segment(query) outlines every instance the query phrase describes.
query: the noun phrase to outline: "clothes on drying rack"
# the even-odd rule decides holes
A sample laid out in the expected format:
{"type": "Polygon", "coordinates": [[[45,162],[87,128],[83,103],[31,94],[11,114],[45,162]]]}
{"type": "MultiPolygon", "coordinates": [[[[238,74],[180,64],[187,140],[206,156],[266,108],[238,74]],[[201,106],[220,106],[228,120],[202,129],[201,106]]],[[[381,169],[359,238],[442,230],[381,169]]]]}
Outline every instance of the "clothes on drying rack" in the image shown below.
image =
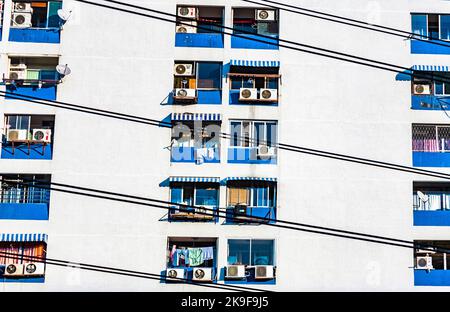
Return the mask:
{"type": "Polygon", "coordinates": [[[200,248],[188,248],[188,257],[190,266],[198,266],[202,264],[203,264],[204,261],[202,255],[202,249],[200,248]]]}

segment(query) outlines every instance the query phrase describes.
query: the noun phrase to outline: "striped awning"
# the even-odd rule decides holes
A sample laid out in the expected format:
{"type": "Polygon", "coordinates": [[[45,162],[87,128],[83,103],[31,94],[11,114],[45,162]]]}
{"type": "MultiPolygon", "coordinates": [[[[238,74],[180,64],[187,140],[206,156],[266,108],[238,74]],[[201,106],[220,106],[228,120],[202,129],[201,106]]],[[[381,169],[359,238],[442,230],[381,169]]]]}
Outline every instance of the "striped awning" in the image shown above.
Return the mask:
{"type": "Polygon", "coordinates": [[[172,113],[171,118],[172,121],[221,121],[221,114],[213,113],[172,113]]]}
{"type": "Polygon", "coordinates": [[[220,182],[220,178],[216,177],[170,177],[169,180],[171,182],[188,182],[207,183],[218,183],[220,182]]]}
{"type": "Polygon", "coordinates": [[[232,66],[236,66],[255,67],[280,67],[280,62],[278,61],[261,61],[241,60],[230,60],[230,65],[232,66]]]}
{"type": "Polygon", "coordinates": [[[410,69],[417,71],[424,71],[443,72],[448,72],[450,71],[450,67],[449,66],[433,65],[415,65],[410,69]]]}
{"type": "Polygon", "coordinates": [[[261,181],[276,182],[277,180],[277,178],[257,177],[228,177],[223,180],[224,181],[234,181],[238,180],[249,181],[261,181]]]}
{"type": "Polygon", "coordinates": [[[35,233],[25,234],[21,233],[11,234],[2,233],[1,235],[0,233],[0,242],[46,242],[48,237],[47,234],[39,233],[35,233]]]}

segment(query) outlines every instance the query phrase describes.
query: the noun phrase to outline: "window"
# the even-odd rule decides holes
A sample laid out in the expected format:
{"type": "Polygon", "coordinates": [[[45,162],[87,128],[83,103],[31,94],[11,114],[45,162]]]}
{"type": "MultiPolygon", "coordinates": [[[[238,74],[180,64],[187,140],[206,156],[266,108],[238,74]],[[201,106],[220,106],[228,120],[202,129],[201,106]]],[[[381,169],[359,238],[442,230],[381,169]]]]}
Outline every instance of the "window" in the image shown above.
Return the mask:
{"type": "Polygon", "coordinates": [[[251,207],[275,207],[276,203],[276,184],[272,182],[256,181],[230,181],[227,185],[227,190],[228,194],[227,199],[227,206],[234,206],[240,204],[245,204],[251,207]]]}
{"type": "Polygon", "coordinates": [[[417,269],[417,257],[424,257],[428,256],[432,258],[432,269],[437,270],[446,270],[450,269],[450,255],[441,251],[446,250],[450,250],[450,241],[415,241],[416,249],[414,250],[415,262],[415,266],[417,269]],[[433,250],[433,248],[436,248],[436,252],[427,250],[424,249],[429,249],[433,250]]]}
{"type": "Polygon", "coordinates": [[[413,182],[413,204],[414,210],[427,211],[435,211],[450,210],[450,184],[443,182],[413,182]],[[424,194],[426,199],[424,201],[424,194]]]}
{"type": "Polygon", "coordinates": [[[60,75],[56,72],[56,67],[58,64],[58,58],[48,57],[10,57],[9,74],[9,79],[3,79],[6,80],[15,80],[15,82],[22,81],[26,84],[31,84],[40,82],[46,84],[54,84],[59,83],[60,75]]]}
{"type": "MultiPolygon", "coordinates": [[[[26,139],[32,139],[33,131],[35,129],[48,129],[53,130],[54,126],[54,116],[48,115],[5,115],[5,122],[6,136],[8,135],[8,131],[18,129],[22,130],[26,130],[26,139]]],[[[52,142],[52,134],[50,131],[50,142],[52,142]]],[[[6,142],[9,139],[6,137],[6,142]]]]}
{"type": "MultiPolygon", "coordinates": [[[[420,36],[428,36],[428,39],[433,39],[450,40],[450,15],[430,14],[412,14],[412,32],[420,36]]],[[[420,37],[418,38],[425,39],[420,37]]]]}
{"type": "Polygon", "coordinates": [[[189,62],[177,61],[174,65],[181,64],[188,64],[189,68],[186,75],[180,74],[175,74],[174,84],[174,88],[204,89],[221,89],[222,75],[221,77],[222,64],[218,62],[189,62]]]}
{"type": "MultiPolygon", "coordinates": [[[[29,27],[40,28],[60,28],[60,19],[58,15],[57,16],[57,11],[62,8],[62,1],[33,1],[26,4],[30,6],[31,10],[28,11],[31,13],[24,13],[25,15],[29,14],[31,18],[28,22],[26,18],[24,23],[29,23],[29,27]]],[[[13,4],[12,27],[17,26],[15,25],[14,16],[15,12],[18,12],[14,8],[15,4],[22,1],[14,1],[13,4]]]]}
{"type": "MultiPolygon", "coordinates": [[[[46,254],[46,243],[22,242],[0,242],[0,265],[17,264],[23,264],[33,262],[32,260],[25,257],[38,257],[45,258],[46,254]],[[11,254],[13,255],[6,255],[6,253],[11,254]]],[[[34,275],[29,277],[35,277],[34,275]]],[[[4,279],[6,276],[3,276],[4,279]]]]}
{"type": "Polygon", "coordinates": [[[236,147],[248,147],[259,146],[265,144],[270,147],[276,146],[277,138],[277,122],[271,121],[231,121],[231,129],[232,139],[230,145],[236,147]]]}
{"type": "Polygon", "coordinates": [[[227,261],[228,265],[274,265],[274,240],[245,239],[228,239],[228,259],[227,261]]]}
{"type": "Polygon", "coordinates": [[[167,263],[167,267],[172,268],[177,267],[181,268],[188,267],[214,267],[216,255],[216,238],[195,238],[182,237],[178,238],[168,238],[167,251],[168,256],[167,263]]]}
{"type": "Polygon", "coordinates": [[[233,26],[235,34],[248,34],[273,35],[278,35],[278,29],[277,10],[265,10],[274,14],[274,20],[270,19],[266,21],[256,19],[256,13],[258,9],[250,8],[234,8],[233,11],[233,26]]]}
{"type": "Polygon", "coordinates": [[[1,175],[2,180],[1,184],[0,203],[28,204],[37,203],[49,203],[50,190],[34,187],[33,185],[41,183],[50,183],[50,175],[1,175]]]}
{"type": "Polygon", "coordinates": [[[199,122],[200,125],[190,121],[186,121],[182,122],[173,125],[172,132],[173,147],[194,147],[201,148],[199,147],[212,148],[219,148],[220,144],[220,139],[219,137],[221,125],[217,123],[205,121],[199,122]]]}
{"type": "Polygon", "coordinates": [[[205,206],[217,206],[218,200],[219,189],[217,184],[203,183],[194,184],[190,183],[173,183],[171,186],[171,202],[188,205],[205,206]]]}

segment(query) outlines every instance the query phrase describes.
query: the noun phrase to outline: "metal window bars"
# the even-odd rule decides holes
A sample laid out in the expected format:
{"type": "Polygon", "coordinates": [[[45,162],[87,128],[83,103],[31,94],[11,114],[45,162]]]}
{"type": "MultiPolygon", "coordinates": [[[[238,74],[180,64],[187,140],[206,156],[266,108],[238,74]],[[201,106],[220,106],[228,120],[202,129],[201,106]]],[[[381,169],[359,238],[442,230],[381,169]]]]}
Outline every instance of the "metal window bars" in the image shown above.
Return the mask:
{"type": "Polygon", "coordinates": [[[413,151],[428,152],[450,152],[450,125],[413,125],[412,130],[412,147],[413,151]]]}

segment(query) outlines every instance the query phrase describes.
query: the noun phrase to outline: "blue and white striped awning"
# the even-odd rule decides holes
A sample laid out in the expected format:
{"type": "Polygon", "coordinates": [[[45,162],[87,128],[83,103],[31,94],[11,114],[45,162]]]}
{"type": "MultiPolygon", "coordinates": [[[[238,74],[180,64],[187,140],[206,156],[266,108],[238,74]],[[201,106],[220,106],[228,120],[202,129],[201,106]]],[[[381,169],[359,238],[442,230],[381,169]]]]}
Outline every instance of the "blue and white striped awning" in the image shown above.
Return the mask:
{"type": "Polygon", "coordinates": [[[276,182],[277,180],[277,178],[257,177],[228,177],[223,180],[224,181],[234,181],[238,180],[249,181],[261,181],[276,182]]]}
{"type": "Polygon", "coordinates": [[[0,242],[46,242],[48,237],[47,234],[39,233],[35,233],[25,234],[21,233],[11,234],[2,233],[1,235],[0,233],[0,242]]]}
{"type": "Polygon", "coordinates": [[[171,118],[172,121],[221,121],[221,114],[215,113],[172,113],[171,118]]]}
{"type": "Polygon", "coordinates": [[[443,72],[448,72],[450,71],[450,67],[449,66],[431,65],[415,65],[410,69],[417,71],[424,71],[443,72]]]}
{"type": "Polygon", "coordinates": [[[170,177],[169,180],[171,182],[187,182],[206,183],[218,183],[220,182],[220,178],[216,177],[170,177]]]}
{"type": "Polygon", "coordinates": [[[280,62],[278,61],[261,61],[241,60],[230,60],[230,65],[232,66],[236,66],[255,67],[280,67],[280,62]]]}

